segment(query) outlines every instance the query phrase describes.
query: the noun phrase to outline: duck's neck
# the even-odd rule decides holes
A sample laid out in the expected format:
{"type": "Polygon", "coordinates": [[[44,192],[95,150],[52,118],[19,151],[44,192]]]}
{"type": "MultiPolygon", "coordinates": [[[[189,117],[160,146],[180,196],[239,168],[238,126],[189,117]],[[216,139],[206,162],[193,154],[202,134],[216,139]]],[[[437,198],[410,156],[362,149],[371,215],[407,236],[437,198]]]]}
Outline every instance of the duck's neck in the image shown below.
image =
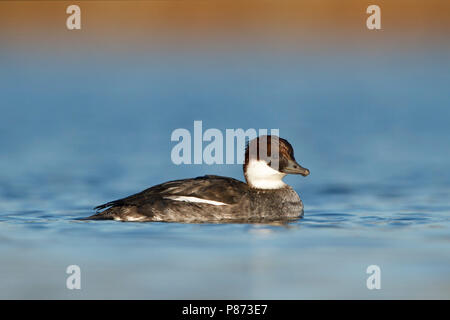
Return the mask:
{"type": "Polygon", "coordinates": [[[253,188],[260,189],[278,189],[286,187],[288,185],[282,181],[286,174],[280,172],[270,167],[265,161],[259,160],[250,160],[244,167],[244,175],[248,185],[253,188]]]}

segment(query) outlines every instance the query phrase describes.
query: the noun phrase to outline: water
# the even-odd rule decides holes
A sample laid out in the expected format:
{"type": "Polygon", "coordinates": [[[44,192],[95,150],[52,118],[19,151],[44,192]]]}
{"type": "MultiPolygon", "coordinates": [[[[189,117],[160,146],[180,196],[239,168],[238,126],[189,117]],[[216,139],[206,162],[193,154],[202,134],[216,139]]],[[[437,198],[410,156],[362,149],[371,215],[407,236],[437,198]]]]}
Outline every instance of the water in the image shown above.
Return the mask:
{"type": "Polygon", "coordinates": [[[366,298],[450,298],[450,138],[449,60],[443,52],[430,51],[411,53],[397,52],[374,60],[366,56],[253,56],[245,54],[217,58],[135,56],[129,57],[92,55],[40,56],[3,52],[0,61],[0,115],[0,298],[129,299],[154,298],[239,299],[366,298]],[[239,165],[205,165],[175,166],[170,160],[170,133],[177,128],[193,129],[193,120],[203,120],[203,128],[277,128],[294,146],[298,162],[311,170],[310,177],[287,177],[286,181],[296,189],[305,203],[305,218],[285,225],[143,223],[82,221],[76,219],[93,214],[92,207],[136,192],[163,181],[207,174],[218,174],[243,179],[239,165]],[[82,290],[66,289],[66,267],[74,264],[81,267],[82,290]],[[381,269],[381,290],[367,290],[368,265],[378,265],[381,269]]]}

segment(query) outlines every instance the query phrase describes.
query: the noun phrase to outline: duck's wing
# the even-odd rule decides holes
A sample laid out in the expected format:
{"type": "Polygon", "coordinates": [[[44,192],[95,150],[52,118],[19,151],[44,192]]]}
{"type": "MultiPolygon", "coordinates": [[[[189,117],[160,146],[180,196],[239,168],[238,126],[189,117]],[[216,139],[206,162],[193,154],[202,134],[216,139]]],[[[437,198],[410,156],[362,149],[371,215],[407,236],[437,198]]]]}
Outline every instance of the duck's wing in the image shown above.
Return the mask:
{"type": "Polygon", "coordinates": [[[249,188],[247,184],[232,178],[217,176],[208,175],[191,179],[187,179],[171,181],[160,184],[147,189],[139,193],[127,197],[100,205],[94,208],[97,211],[110,207],[127,206],[138,206],[143,205],[158,199],[184,199],[182,197],[190,197],[191,200],[202,200],[218,202],[226,204],[233,204],[239,201],[249,188]]]}

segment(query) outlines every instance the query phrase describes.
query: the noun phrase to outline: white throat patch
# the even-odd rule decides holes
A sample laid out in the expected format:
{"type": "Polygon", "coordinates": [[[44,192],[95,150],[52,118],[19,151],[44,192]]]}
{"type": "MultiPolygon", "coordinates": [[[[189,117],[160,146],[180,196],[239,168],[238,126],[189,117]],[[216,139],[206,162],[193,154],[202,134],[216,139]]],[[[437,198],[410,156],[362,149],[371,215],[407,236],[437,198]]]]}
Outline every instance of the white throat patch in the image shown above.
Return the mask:
{"type": "Polygon", "coordinates": [[[265,161],[259,160],[250,160],[246,168],[246,172],[245,174],[248,184],[252,187],[260,189],[277,189],[282,188],[287,185],[281,180],[287,175],[270,167],[265,161]]]}

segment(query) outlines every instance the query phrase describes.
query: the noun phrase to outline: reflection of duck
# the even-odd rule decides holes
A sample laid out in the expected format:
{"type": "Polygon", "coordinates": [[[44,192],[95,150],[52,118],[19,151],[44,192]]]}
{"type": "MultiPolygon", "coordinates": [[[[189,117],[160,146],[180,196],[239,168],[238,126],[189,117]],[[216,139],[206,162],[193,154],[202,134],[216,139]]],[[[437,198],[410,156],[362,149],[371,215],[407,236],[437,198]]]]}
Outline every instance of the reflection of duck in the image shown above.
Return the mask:
{"type": "Polygon", "coordinates": [[[247,183],[227,177],[208,175],[191,179],[171,181],[152,187],[134,195],[98,206],[96,210],[107,209],[87,218],[98,220],[139,221],[194,222],[246,221],[266,221],[297,218],[303,215],[303,204],[296,192],[282,180],[286,174],[300,174],[304,176],[309,175],[309,170],[300,166],[295,160],[293,149],[287,140],[273,136],[261,136],[249,142],[245,151],[244,175],[247,183]]]}

